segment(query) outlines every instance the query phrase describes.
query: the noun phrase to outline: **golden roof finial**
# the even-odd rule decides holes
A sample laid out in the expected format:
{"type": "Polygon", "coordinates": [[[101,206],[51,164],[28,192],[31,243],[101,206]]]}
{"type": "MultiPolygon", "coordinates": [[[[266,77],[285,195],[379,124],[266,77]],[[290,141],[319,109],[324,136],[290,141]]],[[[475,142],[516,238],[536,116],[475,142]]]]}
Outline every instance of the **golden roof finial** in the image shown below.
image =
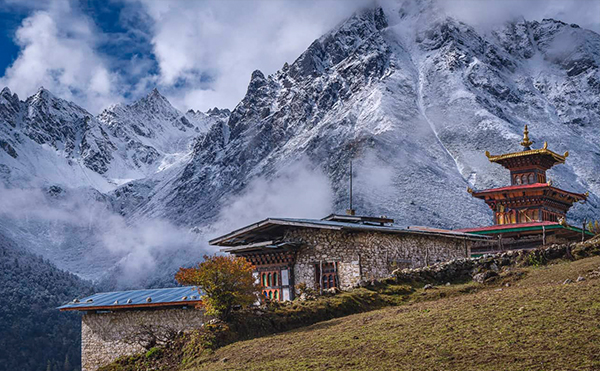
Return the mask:
{"type": "Polygon", "coordinates": [[[520,144],[527,150],[529,150],[531,145],[534,143],[529,139],[528,134],[529,134],[528,127],[529,126],[525,125],[523,139],[520,144]]]}

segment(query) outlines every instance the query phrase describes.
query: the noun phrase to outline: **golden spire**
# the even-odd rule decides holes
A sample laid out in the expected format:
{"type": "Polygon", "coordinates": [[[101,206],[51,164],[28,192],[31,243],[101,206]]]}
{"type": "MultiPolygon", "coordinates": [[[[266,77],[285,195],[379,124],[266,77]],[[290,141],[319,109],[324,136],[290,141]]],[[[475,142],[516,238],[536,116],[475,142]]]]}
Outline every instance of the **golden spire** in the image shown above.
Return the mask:
{"type": "Polygon", "coordinates": [[[529,126],[525,125],[524,132],[523,140],[520,144],[527,150],[529,150],[531,145],[534,143],[529,139],[528,134],[529,134],[528,127],[529,126]]]}

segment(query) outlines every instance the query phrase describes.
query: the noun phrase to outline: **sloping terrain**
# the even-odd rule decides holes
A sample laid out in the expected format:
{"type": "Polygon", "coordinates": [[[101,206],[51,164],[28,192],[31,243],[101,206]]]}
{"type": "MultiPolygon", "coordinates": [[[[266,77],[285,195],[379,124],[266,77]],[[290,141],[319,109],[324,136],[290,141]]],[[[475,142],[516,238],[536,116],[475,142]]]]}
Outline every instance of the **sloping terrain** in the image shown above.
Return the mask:
{"type": "Polygon", "coordinates": [[[425,295],[435,290],[441,299],[426,301],[359,314],[323,322],[304,328],[277,335],[236,343],[222,348],[190,365],[181,365],[184,370],[325,370],[334,369],[357,370],[594,370],[600,369],[600,256],[577,261],[524,270],[525,277],[515,281],[511,279],[509,288],[502,281],[486,286],[466,286],[462,295],[442,298],[454,288],[443,286],[421,293],[425,295]],[[567,279],[571,279],[574,283],[562,284],[567,279]],[[585,281],[575,282],[580,275],[585,281]]]}

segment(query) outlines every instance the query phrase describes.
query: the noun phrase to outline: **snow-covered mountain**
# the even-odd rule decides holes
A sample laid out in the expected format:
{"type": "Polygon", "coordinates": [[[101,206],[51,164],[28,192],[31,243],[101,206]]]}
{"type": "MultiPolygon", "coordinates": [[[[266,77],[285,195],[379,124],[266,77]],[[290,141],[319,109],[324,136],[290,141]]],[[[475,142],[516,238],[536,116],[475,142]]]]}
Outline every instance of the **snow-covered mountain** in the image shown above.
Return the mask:
{"type": "Polygon", "coordinates": [[[87,186],[105,192],[129,180],[143,178],[162,170],[183,159],[191,152],[191,146],[195,138],[209,130],[211,125],[225,118],[212,116],[207,113],[190,111],[186,113],[179,112],[155,88],[149,95],[130,105],[115,105],[108,108],[97,117],[71,102],[56,97],[43,87],[34,95],[22,101],[6,87],[0,94],[0,147],[5,151],[0,151],[0,172],[5,183],[17,187],[60,185],[71,187],[87,186]]]}
{"type": "Polygon", "coordinates": [[[246,96],[232,112],[228,122],[215,126],[195,145],[192,160],[176,173],[164,178],[155,177],[127,184],[125,193],[116,195],[136,217],[142,215],[160,216],[185,225],[201,224],[218,216],[220,210],[257,177],[271,177],[301,157],[308,158],[313,166],[323,170],[331,181],[336,197],[334,209],[341,212],[346,206],[349,160],[354,159],[357,180],[355,200],[359,213],[394,215],[401,224],[421,224],[450,227],[490,224],[491,216],[488,207],[465,192],[467,187],[484,188],[508,184],[508,173],[498,165],[489,163],[483,152],[502,153],[518,150],[524,125],[528,124],[537,146],[548,140],[549,148],[559,152],[570,151],[567,163],[552,170],[549,175],[558,186],[580,192],[590,191],[592,195],[587,204],[575,206],[570,216],[575,220],[600,216],[597,205],[600,192],[600,35],[556,20],[530,21],[518,20],[493,31],[484,33],[454,19],[446,17],[431,5],[410,3],[361,11],[313,43],[296,61],[269,77],[256,70],[252,75],[246,96]]]}
{"type": "MultiPolygon", "coordinates": [[[[528,124],[535,148],[547,140],[550,150],[570,153],[566,164],[553,168],[548,175],[560,187],[579,192],[591,191],[588,203],[574,206],[569,216],[577,224],[584,218],[599,219],[600,173],[600,34],[552,19],[538,21],[516,20],[491,30],[480,30],[447,16],[431,2],[408,2],[363,9],[311,44],[297,60],[268,77],[258,70],[252,74],[246,95],[233,111],[214,109],[206,113],[177,111],[156,90],[132,105],[115,105],[96,116],[43,90],[23,102],[5,88],[0,99],[0,176],[8,186],[22,187],[34,180],[46,187],[55,184],[70,188],[91,187],[100,192],[72,192],[88,195],[132,224],[157,218],[184,228],[220,225],[226,208],[243,215],[248,207],[238,201],[256,190],[262,205],[287,205],[277,188],[291,188],[312,172],[323,175],[334,199],[321,209],[340,212],[347,207],[349,164],[353,160],[355,180],[354,204],[359,213],[393,216],[402,225],[418,224],[451,228],[490,224],[492,215],[485,204],[466,193],[467,186],[478,189],[509,184],[508,171],[486,159],[485,150],[495,154],[519,150],[524,124],[528,124]],[[298,162],[309,169],[295,171],[298,162]],[[285,176],[286,182],[269,183],[285,176]]],[[[271,209],[264,207],[252,216],[308,216],[293,207],[283,211],[286,215],[262,215],[271,209]]],[[[219,230],[249,221],[240,216],[231,226],[225,222],[219,230]]],[[[19,224],[19,233],[31,233],[31,226],[19,224]]],[[[294,199],[312,195],[283,194],[294,199]]],[[[175,252],[161,256],[166,262],[175,252]]]]}
{"type": "MultiPolygon", "coordinates": [[[[151,257],[145,262],[131,262],[142,255],[156,253],[157,243],[168,244],[167,248],[190,246],[191,238],[181,237],[177,242],[172,236],[176,233],[168,221],[129,223],[120,215],[108,193],[122,183],[163,172],[168,173],[172,166],[189,161],[194,143],[214,124],[226,120],[230,111],[214,109],[206,113],[195,111],[179,112],[156,90],[132,105],[116,105],[108,108],[96,117],[77,105],[54,96],[43,88],[23,102],[6,87],[0,94],[0,232],[18,242],[23,249],[43,256],[62,268],[88,279],[96,279],[106,274],[116,265],[128,264],[140,267],[156,264],[151,257]],[[161,234],[150,239],[154,232],[161,234]]],[[[177,261],[177,257],[169,257],[170,261],[177,261]]]]}

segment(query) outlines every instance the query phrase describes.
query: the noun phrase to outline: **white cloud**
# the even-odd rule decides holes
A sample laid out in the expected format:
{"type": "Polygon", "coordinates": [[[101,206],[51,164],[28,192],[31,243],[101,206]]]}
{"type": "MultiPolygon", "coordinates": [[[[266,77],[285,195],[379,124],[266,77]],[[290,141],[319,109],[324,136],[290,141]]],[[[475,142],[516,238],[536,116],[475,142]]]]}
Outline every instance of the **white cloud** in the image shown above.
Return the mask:
{"type": "MultiPolygon", "coordinates": [[[[60,97],[74,101],[95,113],[109,104],[140,97],[156,86],[180,109],[207,109],[212,107],[233,108],[244,96],[252,71],[258,68],[266,74],[274,73],[286,62],[293,62],[313,41],[362,6],[374,4],[374,0],[293,0],[283,1],[261,0],[218,0],[190,1],[122,0],[118,5],[124,5],[120,26],[133,36],[127,45],[145,43],[140,54],[117,56],[103,54],[101,45],[113,36],[110,30],[103,30],[73,2],[58,0],[47,2],[5,0],[12,6],[20,6],[30,13],[16,33],[15,40],[22,51],[0,80],[0,85],[7,85],[23,98],[33,93],[42,85],[60,97]],[[136,28],[138,18],[143,20],[143,30],[136,28]],[[153,73],[154,62],[159,68],[153,73]]],[[[515,17],[537,20],[551,17],[600,32],[600,0],[431,0],[451,15],[475,26],[486,26],[515,17]]],[[[401,2],[404,0],[379,0],[379,3],[401,2]]]]}
{"type": "Polygon", "coordinates": [[[16,32],[15,41],[21,50],[15,62],[8,68],[0,81],[0,85],[8,86],[23,99],[34,93],[43,86],[62,98],[74,101],[95,113],[109,104],[121,99],[113,90],[118,76],[109,69],[107,61],[95,50],[98,39],[98,31],[90,20],[78,12],[73,11],[68,2],[54,2],[47,9],[35,11],[23,21],[21,26],[16,32]]]}
{"type": "Polygon", "coordinates": [[[285,167],[271,178],[257,178],[250,182],[242,194],[227,200],[221,210],[219,219],[212,227],[211,236],[219,235],[269,217],[320,218],[325,216],[331,212],[334,198],[333,191],[328,177],[320,170],[313,167],[307,160],[304,159],[285,167]]]}
{"type": "Polygon", "coordinates": [[[353,12],[359,4],[363,4],[367,1],[253,1],[210,1],[196,2],[182,1],[160,2],[148,0],[142,2],[155,23],[155,32],[152,41],[160,70],[159,82],[168,88],[183,82],[186,89],[171,89],[169,96],[178,107],[207,109],[214,106],[233,108],[244,96],[252,71],[258,68],[267,74],[275,72],[286,62],[292,62],[317,38],[353,12]]]}
{"type": "Polygon", "coordinates": [[[0,233],[8,229],[15,239],[31,252],[42,255],[56,264],[60,268],[75,272],[88,279],[98,279],[110,269],[117,267],[116,277],[119,287],[133,287],[143,285],[145,281],[152,281],[154,275],[162,277],[175,272],[178,266],[199,261],[204,253],[210,253],[216,250],[207,245],[202,236],[191,232],[186,228],[176,226],[165,220],[157,219],[148,219],[128,221],[122,216],[112,211],[107,203],[95,200],[94,194],[81,189],[66,191],[56,196],[50,197],[40,189],[16,189],[6,188],[0,183],[0,233]]]}
{"type": "Polygon", "coordinates": [[[600,33],[600,0],[474,0],[446,0],[438,2],[445,10],[449,14],[471,25],[480,26],[491,26],[495,24],[519,17],[532,21],[540,21],[545,18],[553,18],[568,23],[575,23],[584,28],[600,33]]]}

